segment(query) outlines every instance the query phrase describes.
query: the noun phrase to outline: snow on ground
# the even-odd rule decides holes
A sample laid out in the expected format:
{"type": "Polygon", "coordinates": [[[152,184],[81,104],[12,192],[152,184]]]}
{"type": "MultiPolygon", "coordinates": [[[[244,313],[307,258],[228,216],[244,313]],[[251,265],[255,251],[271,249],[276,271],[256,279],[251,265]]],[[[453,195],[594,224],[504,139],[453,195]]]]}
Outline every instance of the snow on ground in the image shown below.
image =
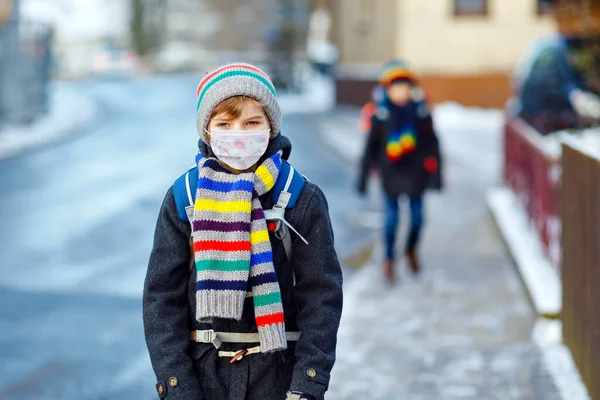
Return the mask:
{"type": "MultiPolygon", "coordinates": [[[[58,140],[72,133],[74,129],[83,125],[95,117],[96,109],[94,102],[68,83],[58,82],[50,85],[50,112],[31,125],[7,125],[0,127],[0,159],[11,157],[22,153],[33,148],[58,140]],[[72,113],[74,109],[78,109],[77,113],[72,113]]],[[[301,94],[293,94],[283,93],[279,98],[284,114],[299,113],[317,113],[333,109],[335,99],[332,81],[317,79],[311,84],[306,86],[305,92],[301,94]]]]}
{"type": "Polygon", "coordinates": [[[543,255],[542,246],[535,231],[518,200],[511,190],[506,188],[499,188],[488,191],[487,202],[495,218],[500,231],[506,242],[522,277],[528,289],[535,308],[539,315],[550,316],[558,316],[562,308],[562,288],[560,278],[548,259],[543,255]]]}
{"type": "Polygon", "coordinates": [[[551,134],[546,137],[546,139],[556,150],[560,154],[562,143],[567,143],[571,146],[595,158],[600,158],[600,127],[595,127],[593,128],[585,129],[578,132],[559,131],[551,134]]]}
{"type": "Polygon", "coordinates": [[[303,94],[285,94],[278,96],[278,101],[284,115],[292,113],[315,113],[331,111],[335,108],[335,90],[333,81],[319,76],[313,76],[304,83],[303,94]]]}
{"type": "Polygon", "coordinates": [[[75,89],[66,84],[52,84],[50,88],[50,113],[30,125],[8,125],[0,127],[0,159],[11,157],[29,150],[60,139],[68,135],[94,118],[96,113],[96,107],[93,101],[75,89]]]}
{"type": "MultiPolygon", "coordinates": [[[[510,189],[503,187],[490,190],[487,196],[488,205],[496,220],[497,225],[510,251],[538,314],[558,317],[562,308],[562,284],[556,270],[542,253],[542,245],[521,204],[510,189]]],[[[562,328],[561,321],[538,318],[532,333],[532,338],[540,349],[542,368],[558,390],[561,398],[567,400],[589,400],[590,398],[574,363],[571,352],[562,342],[562,328]]],[[[583,141],[575,141],[572,133],[558,132],[544,137],[542,143],[546,144],[550,151],[560,154],[562,142],[570,143],[579,148],[587,146],[587,151],[597,153],[600,148],[600,130],[590,129],[574,135],[580,137],[583,141]]],[[[502,147],[498,147],[498,154],[501,154],[502,147]]]]}
{"type": "Polygon", "coordinates": [[[571,353],[567,347],[562,343],[562,324],[560,320],[553,320],[541,319],[537,321],[532,334],[533,339],[540,348],[542,356],[541,363],[546,373],[550,376],[554,383],[562,398],[566,400],[590,400],[589,395],[575,364],[571,353]]]}
{"type": "Polygon", "coordinates": [[[590,400],[590,397],[585,386],[582,381],[579,373],[574,363],[571,353],[567,347],[560,344],[542,347],[542,362],[544,367],[552,378],[561,395],[563,400],[590,400]]]}
{"type": "Polygon", "coordinates": [[[466,107],[454,102],[445,102],[434,107],[434,118],[438,127],[443,127],[447,128],[452,127],[463,128],[466,126],[476,126],[480,129],[487,129],[487,131],[497,130],[504,122],[505,115],[503,110],[497,109],[488,109],[473,107],[466,107]]]}
{"type": "MultiPolygon", "coordinates": [[[[502,156],[502,134],[503,112],[499,110],[488,110],[464,107],[454,103],[443,103],[433,109],[434,119],[444,154],[469,166],[478,169],[478,173],[468,179],[485,179],[487,185],[499,180],[502,156]]],[[[561,307],[560,282],[554,270],[541,255],[540,244],[511,193],[503,189],[490,191],[488,198],[490,208],[495,211],[499,226],[506,238],[524,279],[528,283],[535,306],[545,314],[556,314],[561,307]]],[[[0,159],[22,152],[29,148],[57,139],[93,118],[95,109],[90,99],[83,97],[67,85],[59,84],[52,87],[52,110],[50,114],[32,126],[3,128],[0,132],[0,159]],[[78,113],[71,113],[74,108],[78,108],[78,113]]],[[[563,394],[563,398],[571,400],[588,399],[569,351],[560,342],[560,329],[554,324],[541,321],[534,331],[534,338],[541,347],[546,367],[563,394]]],[[[365,135],[357,129],[358,109],[329,113],[325,119],[323,134],[332,146],[336,146],[352,160],[356,160],[362,150],[365,135]]],[[[334,109],[334,89],[331,81],[320,79],[307,86],[306,91],[302,95],[282,94],[279,98],[284,114],[295,113],[327,113],[334,109]]],[[[589,144],[600,143],[598,131],[589,130],[583,134],[589,144]]],[[[350,295],[354,290],[351,283],[347,289],[348,304],[360,300],[350,295]]],[[[560,135],[550,136],[548,141],[554,140],[560,135]]],[[[360,281],[354,280],[354,285],[359,285],[360,281]]]]}
{"type": "MultiPolygon", "coordinates": [[[[490,110],[464,107],[455,103],[442,103],[433,109],[434,121],[445,157],[477,169],[478,173],[468,178],[484,180],[486,185],[495,185],[501,183],[502,157],[502,129],[505,117],[503,110],[490,110]]],[[[506,239],[522,276],[528,287],[535,307],[542,315],[557,315],[562,307],[561,283],[556,271],[542,254],[541,245],[525,214],[511,192],[506,189],[491,189],[487,197],[488,205],[495,214],[499,228],[506,239]]],[[[562,399],[585,400],[589,398],[568,349],[562,343],[560,320],[538,319],[531,336],[541,350],[544,371],[560,391],[562,399]]],[[[363,148],[365,135],[358,130],[358,109],[340,109],[321,122],[324,137],[350,162],[357,160],[363,148]]],[[[360,301],[360,297],[352,294],[362,286],[361,280],[356,279],[345,287],[348,309],[352,309],[355,301],[360,301]]],[[[589,130],[581,134],[591,146],[600,142],[598,131],[589,130]]],[[[545,143],[559,148],[559,134],[546,138],[545,143]]]]}
{"type": "Polygon", "coordinates": [[[504,121],[504,111],[495,109],[485,109],[470,107],[465,107],[456,103],[448,102],[437,105],[433,110],[433,118],[443,154],[462,164],[470,164],[473,168],[477,168],[478,172],[473,178],[483,179],[487,182],[496,182],[502,170],[502,128],[504,121]]]}

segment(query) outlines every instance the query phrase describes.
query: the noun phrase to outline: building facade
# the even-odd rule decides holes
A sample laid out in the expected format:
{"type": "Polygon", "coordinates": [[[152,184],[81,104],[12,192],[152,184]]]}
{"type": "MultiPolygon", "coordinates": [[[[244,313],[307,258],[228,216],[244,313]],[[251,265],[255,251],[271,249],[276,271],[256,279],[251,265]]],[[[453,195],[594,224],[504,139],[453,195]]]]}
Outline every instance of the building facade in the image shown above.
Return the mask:
{"type": "Polygon", "coordinates": [[[338,69],[342,85],[340,90],[343,102],[358,103],[364,102],[366,85],[361,82],[375,79],[380,64],[394,57],[406,60],[418,76],[433,102],[456,101],[466,105],[488,107],[501,107],[509,96],[509,76],[517,61],[532,39],[554,32],[555,24],[546,1],[536,0],[333,0],[331,4],[335,23],[334,40],[340,48],[340,64],[338,69]],[[352,89],[343,85],[344,81],[353,81],[357,88],[357,99],[353,99],[352,89]]]}

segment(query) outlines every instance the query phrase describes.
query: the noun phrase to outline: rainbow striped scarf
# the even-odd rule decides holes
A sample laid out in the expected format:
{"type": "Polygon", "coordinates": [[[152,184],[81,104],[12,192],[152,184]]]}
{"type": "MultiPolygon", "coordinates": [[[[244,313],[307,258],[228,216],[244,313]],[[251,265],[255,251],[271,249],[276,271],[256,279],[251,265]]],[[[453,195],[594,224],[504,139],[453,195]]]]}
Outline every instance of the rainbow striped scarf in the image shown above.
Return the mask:
{"type": "Polygon", "coordinates": [[[258,197],[274,188],[281,166],[281,152],[264,161],[254,172],[236,175],[223,168],[215,158],[204,158],[199,154],[196,159],[199,170],[197,193],[194,207],[192,236],[197,276],[196,297],[197,305],[196,318],[200,321],[206,321],[214,317],[241,320],[246,292],[250,289],[253,295],[256,324],[260,338],[261,352],[281,350],[287,347],[281,294],[273,263],[272,250],[264,213],[258,197]]]}

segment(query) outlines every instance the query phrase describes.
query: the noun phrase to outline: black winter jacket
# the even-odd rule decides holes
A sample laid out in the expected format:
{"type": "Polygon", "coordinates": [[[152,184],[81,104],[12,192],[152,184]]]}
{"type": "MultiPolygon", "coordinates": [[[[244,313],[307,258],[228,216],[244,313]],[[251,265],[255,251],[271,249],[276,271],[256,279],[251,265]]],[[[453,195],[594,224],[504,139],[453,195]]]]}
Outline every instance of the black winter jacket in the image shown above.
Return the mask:
{"type": "MultiPolygon", "coordinates": [[[[342,308],[342,273],[334,247],[334,239],[325,196],[316,185],[307,181],[294,208],[286,211],[286,218],[310,244],[305,244],[294,234],[292,263],[288,261],[281,241],[271,236],[274,264],[280,285],[287,331],[302,331],[299,342],[288,342],[288,349],[282,352],[249,355],[236,364],[229,364],[229,358],[220,358],[214,345],[190,342],[190,331],[211,329],[223,332],[256,332],[252,298],[247,299],[241,321],[217,319],[210,325],[195,321],[195,300],[196,273],[189,270],[190,255],[189,240],[191,232],[190,225],[179,218],[171,187],[166,195],[159,215],[144,288],[143,311],[145,334],[152,364],[159,383],[167,389],[167,400],[284,399],[286,391],[291,390],[307,393],[318,399],[322,398],[329,384],[330,372],[334,364],[338,329],[342,308]],[[169,387],[170,378],[177,378],[177,386],[169,387]],[[292,283],[295,272],[296,284],[292,283]]],[[[282,149],[286,160],[290,155],[291,145],[287,138],[280,136],[272,139],[264,158],[282,149]]],[[[235,351],[255,345],[224,343],[219,350],[235,351]]],[[[272,196],[268,193],[260,198],[264,209],[272,208],[272,196]]],[[[200,151],[207,156],[214,156],[209,148],[201,142],[200,151]]]]}
{"type": "Polygon", "coordinates": [[[389,196],[397,196],[401,195],[420,196],[427,188],[441,190],[443,185],[442,178],[442,158],[440,152],[439,143],[434,128],[431,116],[425,102],[413,103],[416,111],[416,148],[414,152],[396,163],[389,161],[386,155],[387,136],[390,130],[389,118],[380,118],[381,112],[372,117],[371,128],[369,132],[360,167],[358,186],[359,192],[365,192],[370,171],[375,170],[380,171],[384,192],[389,196]],[[425,169],[425,160],[429,156],[437,161],[437,171],[430,173],[425,169]]]}

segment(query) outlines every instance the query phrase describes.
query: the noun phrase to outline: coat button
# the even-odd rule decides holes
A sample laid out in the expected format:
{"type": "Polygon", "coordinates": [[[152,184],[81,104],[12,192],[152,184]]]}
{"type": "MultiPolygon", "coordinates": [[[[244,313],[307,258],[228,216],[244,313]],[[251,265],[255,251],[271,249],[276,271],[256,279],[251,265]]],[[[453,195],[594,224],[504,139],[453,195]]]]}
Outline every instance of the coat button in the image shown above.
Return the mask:
{"type": "Polygon", "coordinates": [[[317,375],[316,371],[314,369],[310,368],[311,369],[307,369],[306,374],[310,379],[314,379],[317,375]]]}
{"type": "Polygon", "coordinates": [[[160,399],[163,399],[166,394],[166,388],[164,384],[165,383],[160,382],[156,384],[156,389],[160,399]]]}
{"type": "Polygon", "coordinates": [[[178,384],[178,379],[175,377],[171,377],[168,382],[168,385],[172,388],[176,387],[178,384]]]}

